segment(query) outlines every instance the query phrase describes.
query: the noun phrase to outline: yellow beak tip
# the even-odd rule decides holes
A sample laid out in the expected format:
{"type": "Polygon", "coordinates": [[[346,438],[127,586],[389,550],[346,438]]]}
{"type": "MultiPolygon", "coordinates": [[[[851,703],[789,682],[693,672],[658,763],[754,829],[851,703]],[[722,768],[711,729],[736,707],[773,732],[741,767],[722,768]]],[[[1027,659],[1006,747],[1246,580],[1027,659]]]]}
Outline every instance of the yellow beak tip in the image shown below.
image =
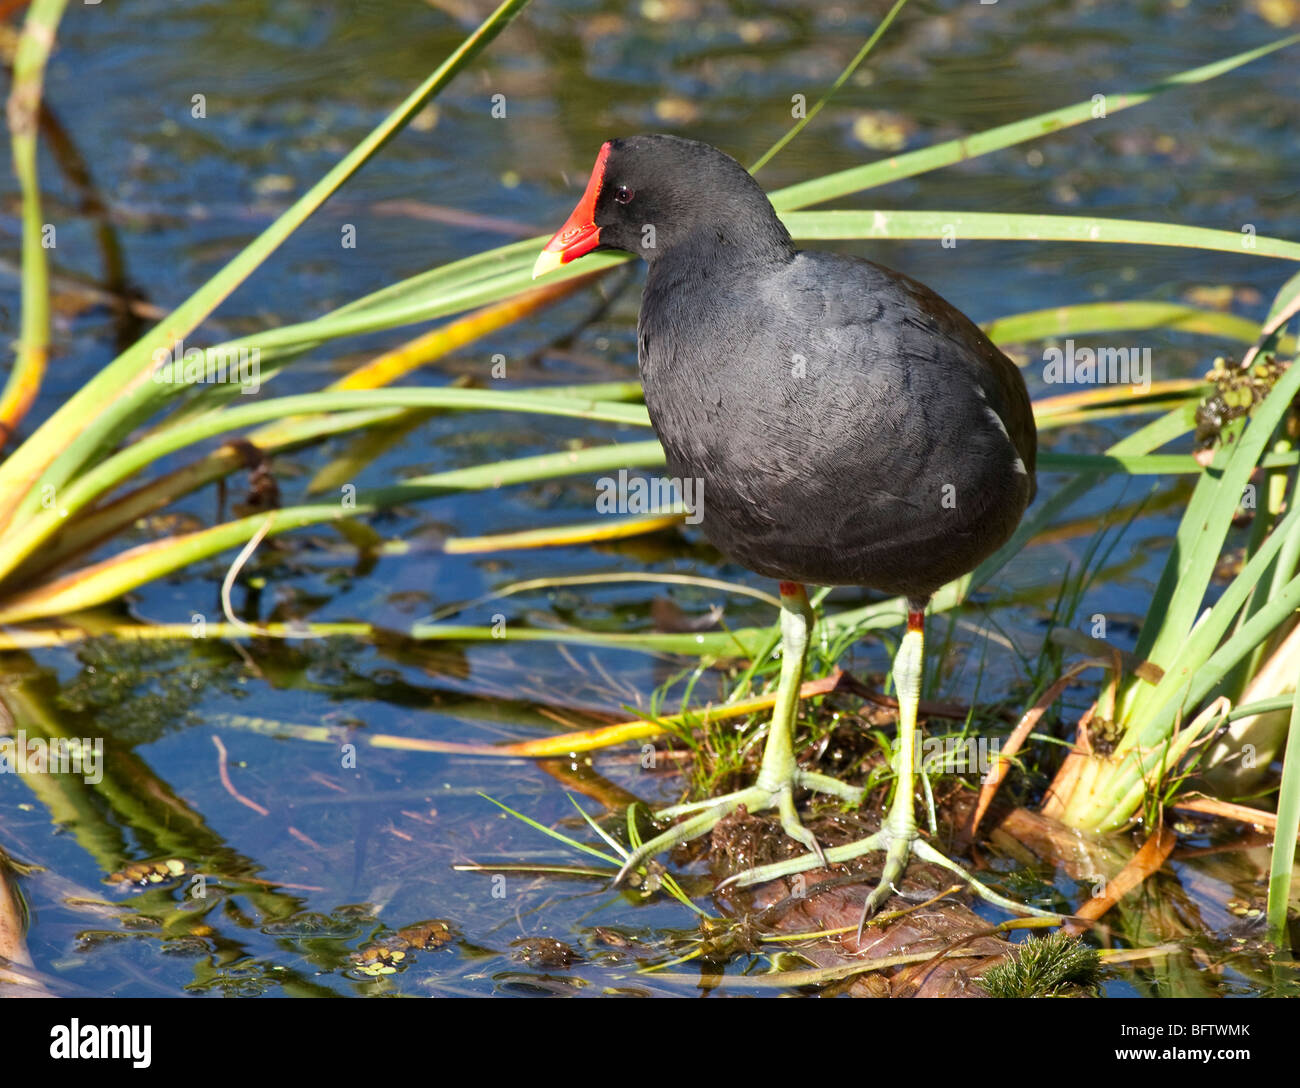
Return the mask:
{"type": "Polygon", "coordinates": [[[534,265],[531,278],[535,280],[541,276],[557,268],[563,263],[562,254],[556,251],[543,250],[539,255],[534,265]]]}

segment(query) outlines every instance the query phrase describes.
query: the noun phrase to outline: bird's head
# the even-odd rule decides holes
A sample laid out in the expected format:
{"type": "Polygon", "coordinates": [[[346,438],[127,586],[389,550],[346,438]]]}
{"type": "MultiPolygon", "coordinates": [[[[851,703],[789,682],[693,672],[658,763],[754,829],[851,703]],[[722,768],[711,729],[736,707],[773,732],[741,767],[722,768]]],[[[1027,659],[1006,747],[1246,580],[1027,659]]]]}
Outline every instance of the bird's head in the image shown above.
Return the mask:
{"type": "Polygon", "coordinates": [[[708,144],[661,134],[649,134],[608,141],[601,148],[584,194],[570,217],[544,248],[535,265],[534,279],[595,249],[622,249],[650,262],[685,245],[736,247],[737,254],[793,251],[792,243],[763,190],[735,159],[708,144]]]}

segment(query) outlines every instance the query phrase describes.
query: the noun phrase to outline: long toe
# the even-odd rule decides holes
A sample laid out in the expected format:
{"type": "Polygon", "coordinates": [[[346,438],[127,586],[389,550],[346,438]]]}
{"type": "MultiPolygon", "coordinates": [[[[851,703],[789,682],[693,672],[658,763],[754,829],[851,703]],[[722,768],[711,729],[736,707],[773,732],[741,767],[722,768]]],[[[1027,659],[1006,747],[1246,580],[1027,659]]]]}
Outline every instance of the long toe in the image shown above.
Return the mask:
{"type": "Polygon", "coordinates": [[[861,803],[866,793],[864,788],[851,786],[833,777],[809,771],[799,770],[794,777],[795,784],[803,788],[835,797],[846,803],[856,805],[861,803]]]}
{"type": "Polygon", "coordinates": [[[631,853],[614,879],[612,886],[617,888],[630,873],[641,866],[649,858],[669,850],[680,843],[690,841],[708,832],[720,820],[737,806],[733,801],[709,809],[677,824],[644,844],[631,853]]]}
{"type": "Polygon", "coordinates": [[[860,943],[864,928],[868,920],[875,915],[880,908],[896,890],[892,882],[887,882],[883,879],[868,896],[864,904],[857,930],[857,938],[860,943]]]}
{"type": "Polygon", "coordinates": [[[857,931],[857,937],[860,943],[865,924],[897,890],[896,885],[905,872],[910,851],[910,841],[904,838],[891,840],[887,849],[885,865],[879,883],[868,896],[864,904],[857,931]]]}
{"type": "Polygon", "coordinates": [[[800,822],[790,790],[784,790],[778,796],[778,808],[783,829],[788,836],[799,842],[817,857],[819,863],[824,867],[827,863],[823,850],[815,835],[800,822]]]}

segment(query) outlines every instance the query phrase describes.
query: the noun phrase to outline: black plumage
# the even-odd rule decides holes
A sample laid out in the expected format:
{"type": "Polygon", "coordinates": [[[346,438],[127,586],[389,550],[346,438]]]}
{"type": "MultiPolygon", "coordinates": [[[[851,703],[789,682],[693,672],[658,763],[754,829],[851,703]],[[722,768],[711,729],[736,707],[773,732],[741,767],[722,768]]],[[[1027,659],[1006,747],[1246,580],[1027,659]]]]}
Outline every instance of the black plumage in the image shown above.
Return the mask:
{"type": "Polygon", "coordinates": [[[665,449],[671,475],[702,480],[702,528],[712,543],[739,564],[776,579],[825,585],[861,585],[919,600],[973,568],[1008,539],[1035,492],[1036,439],[1029,398],[1017,368],[969,319],[926,286],[873,262],[829,252],[798,252],[762,189],[736,161],[706,144],[652,134],[611,142],[594,218],[602,244],[638,253],[650,263],[639,320],[639,369],[652,422],[665,449]]]}

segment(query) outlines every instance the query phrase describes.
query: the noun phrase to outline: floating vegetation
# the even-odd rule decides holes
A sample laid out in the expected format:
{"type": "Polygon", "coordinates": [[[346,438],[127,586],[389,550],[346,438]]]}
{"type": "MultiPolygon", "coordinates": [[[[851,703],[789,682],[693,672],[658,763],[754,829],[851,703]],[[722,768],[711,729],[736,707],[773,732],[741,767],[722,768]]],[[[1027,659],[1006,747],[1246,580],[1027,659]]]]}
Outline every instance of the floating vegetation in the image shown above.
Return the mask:
{"type": "Polygon", "coordinates": [[[1030,937],[1003,961],[991,967],[981,976],[980,981],[991,997],[1002,998],[1093,997],[1100,975],[1100,959],[1097,950],[1086,945],[1078,938],[1057,932],[1042,938],[1030,937]]]}

